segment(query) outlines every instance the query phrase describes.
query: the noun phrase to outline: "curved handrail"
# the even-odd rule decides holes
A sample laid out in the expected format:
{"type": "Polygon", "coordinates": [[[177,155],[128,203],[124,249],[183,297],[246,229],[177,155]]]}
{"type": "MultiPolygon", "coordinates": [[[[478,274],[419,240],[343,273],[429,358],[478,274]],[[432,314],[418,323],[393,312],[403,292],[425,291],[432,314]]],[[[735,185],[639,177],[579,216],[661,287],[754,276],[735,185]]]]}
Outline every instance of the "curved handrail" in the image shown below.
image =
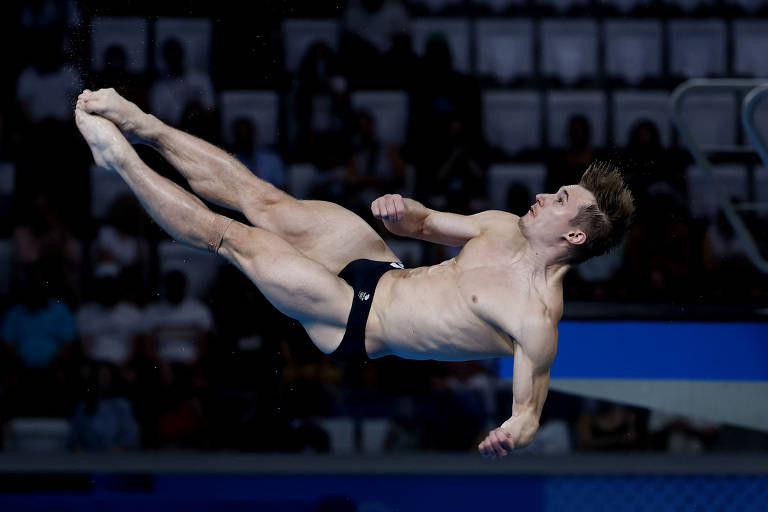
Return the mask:
{"type": "MultiPolygon", "coordinates": [[[[683,98],[692,91],[704,89],[712,91],[737,91],[762,89],[767,86],[766,80],[750,79],[693,79],[685,82],[675,89],[670,98],[670,104],[673,120],[684,142],[697,164],[708,178],[715,192],[715,195],[726,218],[731,225],[741,241],[747,256],[755,267],[763,273],[768,274],[768,261],[762,256],[752,235],[733,205],[727,192],[722,185],[716,175],[709,159],[705,156],[703,148],[698,144],[684,118],[682,111],[683,98]]],[[[745,97],[745,104],[752,107],[743,106],[742,113],[747,109],[752,109],[749,113],[753,115],[757,100],[753,98],[748,104],[745,97]]],[[[752,135],[757,135],[750,124],[748,129],[748,136],[753,143],[752,135]]],[[[760,99],[766,93],[760,92],[755,98],[760,99]]],[[[742,146],[734,146],[738,151],[742,146]]],[[[760,144],[758,135],[758,145],[760,144]]],[[[730,149],[726,147],[722,150],[730,149]]]]}
{"type": "Polygon", "coordinates": [[[754,124],[754,116],[757,106],[768,94],[768,83],[765,83],[752,89],[745,97],[742,103],[741,116],[742,114],[742,123],[747,137],[759,155],[766,169],[768,169],[768,150],[764,141],[757,130],[754,124]]]}

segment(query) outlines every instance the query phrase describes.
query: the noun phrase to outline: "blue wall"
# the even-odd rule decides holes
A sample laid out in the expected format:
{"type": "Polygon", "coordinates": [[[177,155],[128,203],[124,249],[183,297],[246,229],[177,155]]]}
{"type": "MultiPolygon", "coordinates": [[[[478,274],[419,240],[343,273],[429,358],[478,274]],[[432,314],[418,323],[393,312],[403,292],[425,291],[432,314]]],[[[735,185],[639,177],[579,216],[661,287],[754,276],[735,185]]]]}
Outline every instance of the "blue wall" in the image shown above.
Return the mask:
{"type": "MultiPolygon", "coordinates": [[[[551,378],[599,378],[768,381],[768,322],[670,322],[564,321],[559,324],[558,354],[552,368],[551,378]]],[[[511,378],[513,372],[513,358],[500,360],[500,377],[511,378]]]]}
{"type": "MultiPolygon", "coordinates": [[[[429,511],[513,510],[537,512],[586,511],[671,511],[718,510],[765,511],[768,503],[768,475],[715,476],[657,475],[596,476],[588,475],[545,476],[541,475],[319,475],[285,475],[281,476],[241,475],[158,475],[143,479],[144,485],[135,488],[135,476],[95,476],[90,479],[92,485],[90,491],[47,493],[37,491],[26,493],[0,493],[0,511],[48,511],[54,506],[56,511],[99,510],[141,512],[180,510],[191,512],[212,510],[223,511],[312,511],[320,498],[338,495],[346,505],[354,504],[358,510],[416,512],[429,511]]],[[[345,510],[340,505],[331,510],[345,510]]]]}

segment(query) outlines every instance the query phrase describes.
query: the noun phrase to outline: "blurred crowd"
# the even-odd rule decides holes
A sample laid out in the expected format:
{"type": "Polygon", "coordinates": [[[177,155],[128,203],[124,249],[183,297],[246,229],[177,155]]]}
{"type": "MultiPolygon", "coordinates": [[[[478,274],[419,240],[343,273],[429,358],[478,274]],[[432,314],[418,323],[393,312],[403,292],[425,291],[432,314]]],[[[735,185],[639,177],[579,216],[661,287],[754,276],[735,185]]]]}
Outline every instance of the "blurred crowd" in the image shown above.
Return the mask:
{"type": "MultiPolygon", "coordinates": [[[[108,47],[99,72],[89,64],[88,21],[95,15],[190,14],[216,16],[193,2],[171,2],[160,7],[139,1],[103,14],[91,1],[11,2],[1,23],[4,47],[19,48],[6,62],[0,86],[0,193],[2,256],[9,269],[0,303],[0,421],[6,424],[5,449],[17,448],[21,417],[66,417],[66,447],[86,451],[165,448],[291,451],[471,450],[486,431],[509,417],[512,389],[497,379],[494,362],[440,363],[386,359],[342,366],[318,352],[297,323],[279,314],[247,279],[231,266],[217,266],[209,286],[191,288],[194,268],[164,269],[157,249],[168,240],[130,195],[116,195],[100,216],[93,215],[89,153],[72,123],[73,99],[82,88],[112,87],[164,121],[226,148],[258,176],[291,192],[289,166],[309,162],[315,170],[305,196],[338,202],[371,221],[369,203],[381,193],[402,192],[436,208],[467,214],[488,208],[487,170],[501,159],[545,163],[547,192],[575,181],[595,157],[621,161],[638,202],[638,218],[625,243],[594,266],[571,272],[566,281],[566,300],[654,303],[764,303],[766,280],[750,267],[729,224],[721,215],[710,222],[692,217],[685,178],[689,158],[679,149],[662,146],[658,127],[646,119],[633,125],[627,147],[595,147],[588,118],[577,114],[568,121],[566,146],[509,156],[486,143],[481,126],[481,82],[455,69],[445,38],[431,37],[423,55],[415,55],[407,29],[412,12],[393,0],[351,0],[337,10],[320,2],[296,2],[295,8],[267,1],[261,17],[222,16],[209,72],[186,68],[183,45],[173,38],[164,41],[152,72],[133,73],[121,46],[108,47]],[[239,116],[221,133],[216,93],[225,87],[278,90],[290,106],[281,110],[278,141],[268,147],[252,120],[239,116]],[[280,19],[316,13],[341,16],[345,29],[337,52],[321,41],[311,44],[294,74],[282,62],[280,19]],[[386,144],[379,138],[374,112],[353,108],[349,92],[362,89],[400,89],[409,93],[408,130],[403,145],[386,144]]],[[[697,450],[767,447],[764,437],[694,419],[596,402],[552,392],[537,440],[528,451],[563,454],[573,450],[697,450]]],[[[405,260],[410,265],[432,264],[453,255],[449,249],[416,244],[405,260]]],[[[509,212],[524,213],[538,191],[516,182],[506,192],[509,212]]],[[[138,147],[141,157],[158,172],[186,186],[173,169],[149,148],[138,147]]],[[[755,215],[747,219],[756,233],[765,233],[765,220],[755,215]]]]}

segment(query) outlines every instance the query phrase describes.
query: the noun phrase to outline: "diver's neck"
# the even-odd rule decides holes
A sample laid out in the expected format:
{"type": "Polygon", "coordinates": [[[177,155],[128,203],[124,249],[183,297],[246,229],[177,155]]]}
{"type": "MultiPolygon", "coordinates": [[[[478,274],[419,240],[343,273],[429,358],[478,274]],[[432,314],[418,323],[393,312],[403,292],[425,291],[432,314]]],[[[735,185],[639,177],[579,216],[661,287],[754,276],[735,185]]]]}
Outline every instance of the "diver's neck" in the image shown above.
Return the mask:
{"type": "Polygon", "coordinates": [[[571,266],[571,265],[564,260],[565,255],[562,249],[550,246],[539,246],[527,240],[525,245],[522,249],[519,257],[515,263],[524,267],[529,271],[531,275],[538,279],[543,279],[547,285],[560,285],[571,266]]]}

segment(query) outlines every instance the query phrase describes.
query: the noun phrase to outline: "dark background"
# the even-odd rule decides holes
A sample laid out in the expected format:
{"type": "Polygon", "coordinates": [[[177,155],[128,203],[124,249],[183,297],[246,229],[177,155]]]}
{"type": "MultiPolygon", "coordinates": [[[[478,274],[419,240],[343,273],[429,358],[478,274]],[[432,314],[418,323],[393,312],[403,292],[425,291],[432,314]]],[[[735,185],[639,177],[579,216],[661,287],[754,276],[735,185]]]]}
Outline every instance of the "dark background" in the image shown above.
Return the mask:
{"type": "MultiPolygon", "coordinates": [[[[81,88],[113,87],[144,109],[178,127],[228,149],[256,173],[295,194],[341,203],[372,222],[391,241],[369,214],[370,199],[397,190],[432,207],[467,214],[500,207],[522,215],[533,202],[533,194],[575,182],[593,158],[611,159],[623,168],[637,198],[638,218],[619,250],[569,273],[566,283],[567,318],[758,319],[766,303],[766,277],[751,266],[732,230],[715,208],[710,192],[666,119],[659,125],[653,104],[621,133],[619,96],[624,92],[669,93],[700,63],[713,60],[701,40],[677,43],[683,21],[721,50],[724,60],[711,66],[709,76],[748,76],[738,56],[768,53],[765,37],[740,44],[738,25],[746,18],[768,29],[767,4],[642,2],[626,7],[608,2],[563,4],[539,2],[510,3],[498,10],[482,2],[458,1],[434,8],[426,2],[257,2],[248,7],[232,2],[77,2],[41,1],[4,3],[1,30],[4,71],[0,83],[1,253],[0,421],[6,423],[5,450],[40,449],[25,436],[40,425],[23,418],[49,418],[50,447],[89,451],[167,449],[273,451],[349,451],[472,450],[485,433],[509,416],[512,390],[496,378],[494,362],[436,363],[387,358],[358,365],[341,366],[318,352],[297,323],[278,314],[240,272],[200,253],[196,256],[173,244],[114,179],[91,170],[92,156],[76,131],[70,111],[81,88]],[[501,45],[498,55],[530,54],[530,67],[509,78],[481,70],[481,22],[487,19],[530,22],[532,46],[501,45]],[[627,74],[612,70],[610,24],[618,19],[650,24],[629,46],[641,52],[655,36],[660,48],[645,71],[627,74]],[[535,144],[511,150],[495,131],[496,116],[517,115],[483,107],[494,92],[532,92],[526,112],[539,127],[516,126],[505,137],[534,136],[535,144]],[[396,90],[403,99],[402,143],[391,144],[377,135],[374,111],[354,106],[356,92],[396,90]],[[232,90],[273,92],[266,109],[275,119],[275,133],[261,134],[257,122],[223,123],[224,97],[232,90]],[[325,20],[335,28],[333,44],[311,41],[294,70],[286,64],[289,45],[300,37],[286,28],[291,19],[325,20]],[[466,69],[456,69],[450,34],[431,29],[422,50],[416,28],[421,21],[447,19],[469,25],[466,69]],[[118,45],[96,55],[104,17],[142,27],[130,35],[143,51],[144,65],[133,70],[135,55],[118,45]],[[604,123],[598,131],[579,93],[596,96],[604,123]],[[576,62],[573,72],[550,71],[545,49],[553,47],[555,62],[576,62]],[[561,92],[574,108],[563,114],[551,98],[561,92]],[[203,31],[172,33],[186,21],[200,22],[203,31]],[[210,53],[201,63],[189,49],[198,43],[210,53]],[[561,134],[547,130],[565,115],[561,134]],[[577,28],[585,22],[595,23],[593,33],[577,28]],[[580,56],[592,50],[595,68],[580,56]],[[708,33],[712,19],[724,32],[708,33]],[[164,22],[172,35],[160,37],[164,22]]],[[[553,424],[552,442],[536,449],[560,454],[574,450],[705,450],[766,449],[765,435],[690,418],[668,417],[649,411],[552,392],[541,422],[553,424]]],[[[767,197],[759,159],[752,155],[720,151],[713,159],[733,183],[737,202],[767,197]]],[[[449,249],[416,242],[392,241],[409,266],[434,264],[455,254],[449,249]]],[[[736,121],[715,111],[704,125],[727,126],[713,141],[744,142],[736,121]]],[[[186,186],[173,169],[147,147],[138,152],[156,171],[186,186]]],[[[745,220],[764,250],[766,217],[751,213],[745,220]]],[[[766,61],[756,58],[751,73],[766,76],[766,61]]]]}

